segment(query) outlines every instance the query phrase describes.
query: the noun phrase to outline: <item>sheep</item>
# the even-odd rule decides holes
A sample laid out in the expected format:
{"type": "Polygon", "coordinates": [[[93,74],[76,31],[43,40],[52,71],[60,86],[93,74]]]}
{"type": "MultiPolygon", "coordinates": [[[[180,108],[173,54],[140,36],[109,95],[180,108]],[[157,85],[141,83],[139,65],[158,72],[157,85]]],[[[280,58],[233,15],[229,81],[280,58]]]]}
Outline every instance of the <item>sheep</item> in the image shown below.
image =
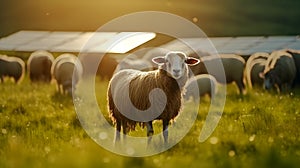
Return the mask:
{"type": "Polygon", "coordinates": [[[15,83],[20,83],[22,80],[24,76],[25,70],[25,64],[23,60],[17,57],[10,57],[6,56],[2,55],[4,56],[0,56],[0,77],[2,84],[4,81],[4,77],[11,77],[14,79],[15,83]]]}
{"type": "Polygon", "coordinates": [[[264,72],[260,73],[260,75],[264,80],[264,88],[268,90],[269,90],[274,87],[276,87],[278,92],[287,91],[291,88],[294,80],[296,76],[296,67],[292,55],[284,51],[273,51],[267,60],[264,72]]]}
{"type": "Polygon", "coordinates": [[[259,52],[251,55],[248,59],[246,63],[245,72],[244,76],[245,76],[247,83],[249,88],[252,89],[253,84],[262,85],[263,83],[263,79],[259,77],[259,73],[264,71],[265,63],[269,55],[268,53],[263,52],[259,52]]]}
{"type": "Polygon", "coordinates": [[[248,72],[247,72],[246,76],[249,88],[252,89],[253,85],[262,86],[264,82],[262,78],[261,78],[259,74],[264,71],[265,67],[266,61],[265,59],[256,59],[252,61],[252,62],[247,69],[248,72]]]}
{"type": "Polygon", "coordinates": [[[300,50],[286,49],[283,50],[285,51],[292,55],[295,63],[296,69],[296,77],[294,83],[294,85],[300,85],[300,50]]]}
{"type": "Polygon", "coordinates": [[[202,57],[200,58],[201,62],[195,66],[192,66],[191,69],[194,74],[194,75],[205,74],[209,74],[214,76],[218,82],[223,84],[235,82],[239,89],[239,93],[244,95],[245,91],[245,87],[244,80],[243,78],[244,74],[245,61],[241,56],[233,54],[221,54],[218,56],[219,55],[214,55],[202,57]],[[222,73],[220,72],[220,68],[214,68],[217,64],[220,60],[223,64],[225,76],[226,77],[224,80],[222,73]]]}
{"type": "Polygon", "coordinates": [[[193,98],[194,101],[199,101],[199,96],[203,96],[207,94],[211,97],[212,100],[215,95],[217,90],[217,83],[216,79],[212,75],[206,74],[200,74],[202,75],[197,75],[194,77],[188,80],[185,87],[186,88],[186,92],[184,96],[185,98],[185,100],[190,100],[188,99],[193,98]],[[196,81],[197,87],[198,85],[199,90],[200,91],[196,92],[191,88],[195,87],[193,85],[196,81]]]}
{"type": "Polygon", "coordinates": [[[52,54],[46,51],[40,50],[33,52],[30,56],[27,62],[28,71],[30,80],[33,82],[41,82],[50,83],[51,79],[51,73],[50,71],[54,58],[52,54]]]}
{"type": "Polygon", "coordinates": [[[66,53],[61,55],[55,59],[51,68],[51,73],[54,79],[56,80],[58,92],[63,94],[67,94],[71,95],[72,92],[74,88],[75,89],[78,82],[82,76],[83,70],[82,66],[80,62],[75,55],[66,53]]]}
{"type": "Polygon", "coordinates": [[[147,129],[148,143],[151,141],[151,137],[154,133],[152,125],[153,120],[163,120],[163,135],[165,144],[168,144],[168,126],[170,121],[175,119],[181,109],[183,88],[188,78],[188,65],[194,65],[198,64],[200,60],[188,57],[182,52],[171,51],[164,56],[158,56],[152,59],[153,62],[159,65],[158,69],[146,72],[130,69],[122,70],[115,74],[110,81],[107,94],[108,108],[111,119],[116,127],[115,143],[120,140],[120,132],[122,126],[124,137],[127,132],[135,129],[136,124],[146,125],[147,129]],[[158,88],[165,93],[155,94],[158,88]],[[150,99],[147,98],[149,94],[150,99]]]}
{"type": "Polygon", "coordinates": [[[268,58],[270,54],[265,52],[259,52],[255,53],[251,55],[250,56],[247,61],[246,66],[246,67],[249,66],[252,61],[256,59],[263,59],[267,60],[267,58],[268,58]]]}

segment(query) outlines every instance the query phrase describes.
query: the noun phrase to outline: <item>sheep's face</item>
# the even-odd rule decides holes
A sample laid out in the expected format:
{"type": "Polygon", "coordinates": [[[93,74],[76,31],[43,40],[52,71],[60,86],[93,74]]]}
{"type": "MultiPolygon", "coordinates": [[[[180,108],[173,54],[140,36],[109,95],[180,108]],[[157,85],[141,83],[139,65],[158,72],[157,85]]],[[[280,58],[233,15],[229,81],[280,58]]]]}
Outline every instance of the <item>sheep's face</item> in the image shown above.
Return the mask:
{"type": "Polygon", "coordinates": [[[265,89],[269,90],[277,83],[279,83],[279,79],[275,72],[271,70],[265,74],[264,79],[264,85],[265,89]]]}
{"type": "Polygon", "coordinates": [[[185,75],[187,70],[187,65],[195,65],[199,63],[200,62],[199,60],[195,58],[187,57],[184,53],[180,52],[170,52],[165,55],[167,56],[162,56],[153,58],[153,62],[159,65],[165,70],[166,70],[169,75],[175,79],[178,79],[185,75]]]}

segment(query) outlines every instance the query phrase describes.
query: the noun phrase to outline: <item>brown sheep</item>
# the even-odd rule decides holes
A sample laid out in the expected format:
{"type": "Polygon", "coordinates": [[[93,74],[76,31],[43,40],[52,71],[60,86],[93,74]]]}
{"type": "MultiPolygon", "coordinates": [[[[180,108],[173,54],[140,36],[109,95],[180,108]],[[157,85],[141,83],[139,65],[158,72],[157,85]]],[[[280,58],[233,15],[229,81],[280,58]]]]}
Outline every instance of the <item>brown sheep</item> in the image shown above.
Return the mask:
{"type": "Polygon", "coordinates": [[[278,92],[287,91],[291,88],[293,83],[296,76],[296,67],[292,55],[284,51],[275,51],[273,52],[272,52],[268,59],[263,73],[260,73],[260,77],[264,78],[264,88],[268,90],[269,90],[274,87],[276,87],[278,91],[278,92]]]}
{"type": "Polygon", "coordinates": [[[120,141],[120,132],[122,126],[124,135],[129,131],[135,129],[136,124],[141,123],[147,125],[147,131],[148,141],[149,143],[154,132],[153,133],[152,120],[163,120],[163,130],[164,142],[168,144],[168,128],[169,122],[175,118],[181,110],[182,98],[182,93],[185,84],[188,78],[188,65],[194,65],[200,62],[198,59],[187,57],[183,52],[170,52],[165,55],[153,58],[153,62],[159,65],[159,69],[146,72],[138,71],[140,70],[127,69],[120,71],[113,76],[109,83],[107,96],[108,100],[108,109],[112,120],[116,126],[116,131],[115,142],[120,141]],[[153,94],[152,90],[159,89],[165,93],[153,94]]]}
{"type": "Polygon", "coordinates": [[[4,77],[11,77],[14,79],[15,83],[19,83],[22,81],[25,71],[25,64],[23,60],[17,57],[10,57],[2,55],[0,57],[0,76],[1,82],[4,82],[4,77]]]}
{"type": "Polygon", "coordinates": [[[30,80],[33,82],[44,82],[49,83],[51,80],[51,71],[50,73],[51,68],[54,58],[52,54],[46,51],[40,50],[38,51],[36,51],[31,54],[27,62],[28,71],[30,80]]]}
{"type": "Polygon", "coordinates": [[[191,69],[194,74],[194,75],[205,74],[209,74],[215,77],[218,82],[223,84],[235,82],[237,85],[239,89],[239,93],[242,94],[245,92],[245,88],[244,79],[243,80],[244,73],[245,61],[241,56],[233,54],[219,54],[221,55],[216,55],[201,57],[201,62],[195,66],[192,66],[191,69]],[[225,79],[220,71],[220,68],[215,68],[215,67],[219,61],[221,61],[224,67],[225,79]]]}

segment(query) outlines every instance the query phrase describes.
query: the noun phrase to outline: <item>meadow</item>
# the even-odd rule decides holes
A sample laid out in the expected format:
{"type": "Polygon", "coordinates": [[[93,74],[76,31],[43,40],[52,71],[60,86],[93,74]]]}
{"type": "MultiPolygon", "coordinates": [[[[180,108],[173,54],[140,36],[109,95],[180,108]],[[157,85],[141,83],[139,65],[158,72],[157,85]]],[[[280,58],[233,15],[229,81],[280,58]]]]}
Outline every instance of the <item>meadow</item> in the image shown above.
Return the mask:
{"type": "MultiPolygon", "coordinates": [[[[74,108],[72,97],[60,95],[56,91],[55,84],[32,84],[26,76],[24,80],[19,86],[9,81],[0,84],[0,167],[129,167],[218,167],[258,167],[298,167],[300,163],[300,103],[300,89],[294,89],[291,93],[281,94],[267,92],[261,89],[255,89],[242,96],[237,95],[236,86],[228,85],[225,107],[220,122],[211,136],[203,143],[198,142],[198,138],[210,105],[209,97],[202,98],[196,121],[190,131],[179,143],[169,150],[157,155],[146,157],[125,157],[110,152],[101,147],[91,139],[83,129],[77,118],[74,108]]],[[[99,106],[103,107],[102,111],[106,111],[106,89],[108,82],[96,79],[96,93],[99,106]]]]}

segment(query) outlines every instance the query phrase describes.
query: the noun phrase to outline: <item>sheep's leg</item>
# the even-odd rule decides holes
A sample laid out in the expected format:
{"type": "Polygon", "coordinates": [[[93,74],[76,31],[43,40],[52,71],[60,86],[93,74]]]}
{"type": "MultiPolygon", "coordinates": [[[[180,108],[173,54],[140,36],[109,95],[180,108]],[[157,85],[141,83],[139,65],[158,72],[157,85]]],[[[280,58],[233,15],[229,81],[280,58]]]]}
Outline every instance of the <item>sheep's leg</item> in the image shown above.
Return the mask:
{"type": "Polygon", "coordinates": [[[165,144],[168,144],[168,130],[169,120],[163,120],[163,132],[164,140],[165,144]]]}
{"type": "Polygon", "coordinates": [[[122,122],[123,134],[123,142],[125,142],[127,131],[127,126],[126,122],[122,122]]]}
{"type": "Polygon", "coordinates": [[[55,85],[57,86],[57,92],[60,93],[61,93],[60,90],[60,84],[55,85]]]}
{"type": "Polygon", "coordinates": [[[244,94],[245,94],[245,86],[243,82],[243,80],[242,80],[238,82],[237,83],[239,90],[239,91],[241,95],[244,94]]]}
{"type": "Polygon", "coordinates": [[[121,127],[121,123],[119,122],[117,122],[116,125],[115,140],[114,144],[115,143],[116,143],[120,141],[120,135],[121,127]]]}
{"type": "Polygon", "coordinates": [[[63,89],[61,84],[56,85],[58,86],[58,93],[63,94],[63,89]]]}
{"type": "Polygon", "coordinates": [[[18,78],[17,77],[13,77],[16,84],[17,82],[18,84],[18,78]]]}
{"type": "Polygon", "coordinates": [[[150,121],[146,123],[147,129],[148,144],[150,144],[150,143],[152,139],[152,135],[154,134],[152,121],[150,121]]]}

